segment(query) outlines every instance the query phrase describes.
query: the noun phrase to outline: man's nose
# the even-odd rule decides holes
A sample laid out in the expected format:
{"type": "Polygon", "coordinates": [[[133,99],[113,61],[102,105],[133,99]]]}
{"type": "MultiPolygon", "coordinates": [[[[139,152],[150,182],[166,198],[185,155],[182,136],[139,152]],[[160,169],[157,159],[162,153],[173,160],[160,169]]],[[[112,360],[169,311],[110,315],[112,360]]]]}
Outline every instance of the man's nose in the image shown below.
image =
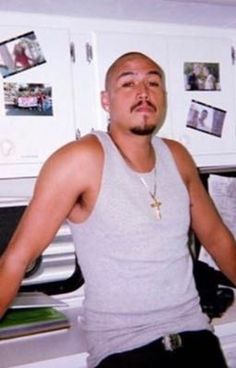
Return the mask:
{"type": "Polygon", "coordinates": [[[141,99],[147,99],[149,94],[148,87],[145,82],[140,82],[138,86],[138,97],[141,99]]]}

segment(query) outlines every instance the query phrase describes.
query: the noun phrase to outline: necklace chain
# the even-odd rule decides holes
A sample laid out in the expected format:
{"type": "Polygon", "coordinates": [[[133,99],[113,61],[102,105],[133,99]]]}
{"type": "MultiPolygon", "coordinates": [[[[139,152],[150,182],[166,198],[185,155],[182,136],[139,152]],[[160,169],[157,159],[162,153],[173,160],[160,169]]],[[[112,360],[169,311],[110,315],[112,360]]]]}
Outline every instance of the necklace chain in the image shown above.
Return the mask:
{"type": "Polygon", "coordinates": [[[155,165],[154,172],[154,182],[153,191],[151,191],[147,183],[143,177],[141,176],[138,177],[148,192],[151,198],[152,198],[152,202],[150,205],[155,211],[155,212],[157,219],[161,219],[161,211],[160,209],[161,203],[158,198],[156,193],[157,189],[157,183],[156,185],[157,179],[156,181],[157,175],[156,171],[156,167],[155,165]]]}
{"type": "MultiPolygon", "coordinates": [[[[162,203],[161,203],[156,194],[157,188],[157,177],[156,166],[155,164],[154,171],[154,184],[153,191],[151,191],[149,187],[144,178],[140,175],[138,175],[139,178],[141,182],[144,186],[152,199],[152,203],[149,205],[155,210],[155,214],[157,219],[161,219],[161,212],[160,207],[162,203]]],[[[130,160],[119,147],[116,143],[114,139],[112,138],[111,134],[108,133],[109,136],[112,141],[121,155],[130,167],[132,168],[133,165],[132,164],[130,160]]]]}

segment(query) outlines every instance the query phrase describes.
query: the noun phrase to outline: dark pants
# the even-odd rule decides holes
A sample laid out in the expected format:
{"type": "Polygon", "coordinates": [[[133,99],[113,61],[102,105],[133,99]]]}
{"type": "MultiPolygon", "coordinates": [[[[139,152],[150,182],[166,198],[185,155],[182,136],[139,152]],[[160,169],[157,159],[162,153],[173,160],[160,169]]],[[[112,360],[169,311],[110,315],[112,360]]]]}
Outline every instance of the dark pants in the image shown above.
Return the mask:
{"type": "Polygon", "coordinates": [[[181,342],[178,346],[171,347],[168,343],[165,347],[161,338],[145,346],[128,351],[111,355],[103,360],[96,368],[176,368],[228,368],[220,347],[218,339],[212,332],[205,330],[202,331],[186,332],[179,334],[181,342]]]}

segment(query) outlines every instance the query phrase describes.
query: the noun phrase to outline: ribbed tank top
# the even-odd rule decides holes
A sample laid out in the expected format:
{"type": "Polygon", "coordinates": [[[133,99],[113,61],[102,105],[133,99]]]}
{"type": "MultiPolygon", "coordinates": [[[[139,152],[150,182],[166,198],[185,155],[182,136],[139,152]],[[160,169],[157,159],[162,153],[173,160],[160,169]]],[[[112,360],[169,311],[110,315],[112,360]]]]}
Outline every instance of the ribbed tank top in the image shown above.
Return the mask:
{"type": "Polygon", "coordinates": [[[150,195],[140,179],[141,174],[152,190],[154,177],[153,171],[143,174],[133,171],[127,164],[106,132],[94,132],[104,149],[104,163],[100,191],[92,212],[85,222],[78,224],[69,222],[79,262],[85,281],[85,296],[82,322],[86,333],[89,356],[88,367],[95,367],[102,359],[111,354],[136,348],[167,334],[190,330],[210,329],[208,318],[201,310],[192,271],[192,261],[188,247],[188,232],[190,221],[188,192],[177,168],[169,148],[161,138],[153,137],[153,144],[156,154],[156,176],[157,196],[161,202],[162,218],[158,220],[152,207],[150,195]]]}

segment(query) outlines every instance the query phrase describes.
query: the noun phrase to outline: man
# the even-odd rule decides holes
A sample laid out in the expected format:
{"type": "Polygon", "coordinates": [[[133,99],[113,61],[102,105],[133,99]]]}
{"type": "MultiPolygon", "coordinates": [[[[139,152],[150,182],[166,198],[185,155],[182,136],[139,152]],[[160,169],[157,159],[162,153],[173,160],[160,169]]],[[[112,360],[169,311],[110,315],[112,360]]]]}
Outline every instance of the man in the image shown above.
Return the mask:
{"type": "Polygon", "coordinates": [[[193,65],[193,69],[191,73],[187,76],[187,89],[190,90],[201,90],[202,88],[202,84],[200,76],[202,72],[202,68],[201,64],[197,63],[194,63],[193,65]]]}
{"type": "Polygon", "coordinates": [[[197,125],[200,130],[205,130],[203,131],[211,132],[211,128],[212,128],[208,121],[208,111],[207,109],[203,109],[200,114],[199,117],[198,121],[198,125],[197,125]]]}
{"type": "Polygon", "coordinates": [[[198,123],[199,117],[199,111],[193,106],[191,106],[190,109],[188,116],[187,125],[189,127],[196,128],[198,123]]]}
{"type": "Polygon", "coordinates": [[[204,84],[204,89],[207,90],[216,90],[217,85],[215,76],[211,73],[209,67],[206,65],[203,66],[204,84]]]}
{"type": "Polygon", "coordinates": [[[66,217],[70,224],[80,265],[85,279],[85,297],[83,323],[87,338],[89,356],[88,367],[117,367],[121,368],[172,367],[198,367],[205,362],[205,354],[211,356],[211,367],[226,367],[217,339],[212,333],[207,317],[201,311],[192,273],[192,263],[187,244],[190,225],[225,274],[236,284],[236,250],[234,238],[223,223],[202,185],[191,157],[179,143],[154,137],[154,133],[161,125],[165,115],[166,97],[163,72],[155,62],[143,54],[134,52],[122,56],[114,62],[108,71],[106,79],[106,90],[101,94],[102,106],[110,115],[109,133],[96,132],[66,145],[53,154],[45,164],[38,178],[33,198],[0,263],[0,314],[2,315],[16,293],[28,264],[43,252],[66,217]]]}

